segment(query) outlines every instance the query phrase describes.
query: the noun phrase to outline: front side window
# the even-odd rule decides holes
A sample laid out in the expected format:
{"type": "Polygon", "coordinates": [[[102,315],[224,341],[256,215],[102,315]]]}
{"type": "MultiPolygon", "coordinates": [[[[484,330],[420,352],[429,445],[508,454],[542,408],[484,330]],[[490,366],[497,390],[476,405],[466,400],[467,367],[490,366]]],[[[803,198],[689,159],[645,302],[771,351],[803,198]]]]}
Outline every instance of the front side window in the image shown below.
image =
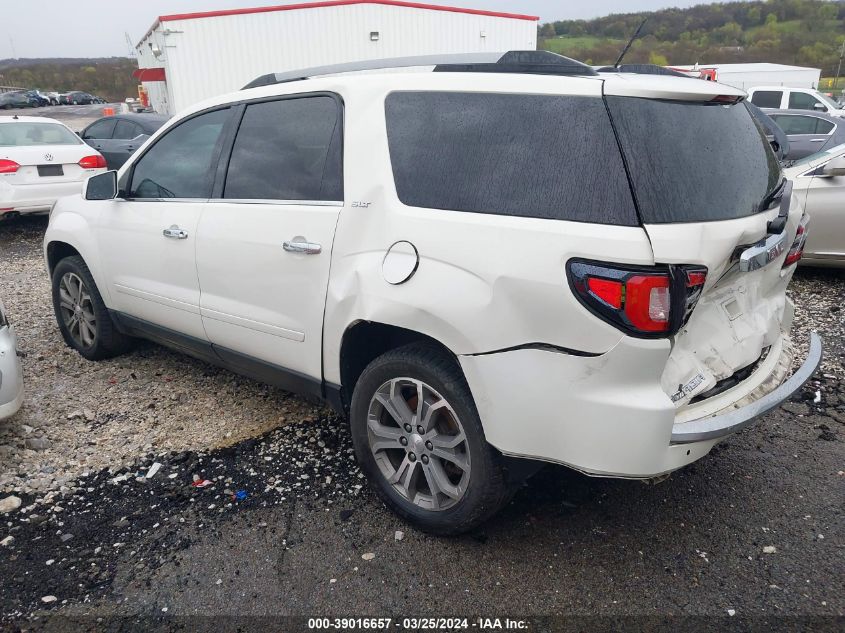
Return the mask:
{"type": "Polygon", "coordinates": [[[823,106],[822,102],[812,95],[805,93],[792,91],[789,96],[789,109],[802,109],[811,110],[815,109],[817,103],[818,104],[823,106]]]}
{"type": "Polygon", "coordinates": [[[761,108],[780,108],[782,96],[782,91],[770,91],[760,90],[754,92],[751,98],[751,102],[755,105],[761,108]]]}
{"type": "Polygon", "coordinates": [[[126,197],[135,198],[210,198],[219,141],[225,124],[230,115],[230,110],[226,108],[193,117],[168,130],[133,166],[130,189],[126,197]]]}
{"type": "Polygon", "coordinates": [[[111,139],[116,121],[113,119],[104,119],[94,123],[86,129],[83,135],[83,139],[111,139]]]}
{"type": "Polygon", "coordinates": [[[395,92],[387,96],[385,106],[389,149],[397,195],[402,203],[411,206],[458,211],[631,226],[639,224],[620,153],[604,103],[600,97],[545,95],[438,92],[395,92]]]}
{"type": "Polygon", "coordinates": [[[79,137],[66,127],[53,123],[27,122],[13,122],[0,124],[0,147],[16,147],[58,145],[78,145],[82,143],[79,137]]]}
{"type": "Polygon", "coordinates": [[[232,150],[223,195],[227,199],[302,200],[323,200],[338,201],[343,199],[342,187],[341,120],[339,103],[331,96],[314,96],[250,104],[246,108],[232,150]]]}

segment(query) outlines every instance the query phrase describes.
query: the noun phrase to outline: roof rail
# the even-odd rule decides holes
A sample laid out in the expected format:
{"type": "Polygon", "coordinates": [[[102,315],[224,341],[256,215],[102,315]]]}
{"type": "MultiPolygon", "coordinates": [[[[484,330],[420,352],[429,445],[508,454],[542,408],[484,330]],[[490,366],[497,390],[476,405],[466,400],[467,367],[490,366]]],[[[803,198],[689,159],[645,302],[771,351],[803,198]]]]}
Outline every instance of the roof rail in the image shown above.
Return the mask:
{"type": "Polygon", "coordinates": [[[416,56],[367,60],[315,67],[279,73],[271,73],[258,77],[242,88],[246,89],[308,79],[312,77],[364,71],[425,66],[434,66],[434,72],[480,72],[559,75],[597,75],[592,67],[572,59],[547,51],[518,51],[416,56]]]}

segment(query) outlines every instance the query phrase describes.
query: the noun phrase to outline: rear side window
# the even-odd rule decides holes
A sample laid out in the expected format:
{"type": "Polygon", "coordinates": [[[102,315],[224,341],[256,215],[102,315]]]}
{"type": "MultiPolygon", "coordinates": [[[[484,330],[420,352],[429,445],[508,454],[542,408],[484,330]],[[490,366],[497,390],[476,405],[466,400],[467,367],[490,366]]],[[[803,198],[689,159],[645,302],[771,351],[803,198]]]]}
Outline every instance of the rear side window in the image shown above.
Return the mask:
{"type": "Polygon", "coordinates": [[[134,139],[142,133],[139,127],[135,124],[129,121],[123,120],[122,119],[117,122],[113,135],[113,139],[126,140],[134,139]]]}
{"type": "Polygon", "coordinates": [[[817,104],[823,105],[820,100],[809,94],[798,92],[790,92],[789,99],[789,103],[788,107],[791,109],[800,109],[813,110],[817,104]]]}
{"type": "Polygon", "coordinates": [[[233,146],[226,179],[223,198],[235,199],[302,200],[324,200],[339,201],[343,199],[342,184],[341,120],[339,102],[329,96],[315,96],[258,103],[247,106],[233,146]]]}
{"type": "Polygon", "coordinates": [[[787,135],[814,134],[828,134],[834,129],[834,124],[824,119],[818,117],[795,115],[774,115],[773,118],[776,122],[787,135]]]}
{"type": "Polygon", "coordinates": [[[768,91],[762,90],[760,91],[755,91],[751,98],[751,102],[755,105],[761,108],[780,108],[782,97],[782,91],[768,91]]]}
{"type": "Polygon", "coordinates": [[[390,156],[398,198],[408,206],[472,212],[633,226],[639,224],[620,154],[604,103],[599,97],[437,92],[398,92],[388,95],[385,106],[390,156]]]}
{"type": "Polygon", "coordinates": [[[743,104],[721,105],[696,102],[678,102],[628,97],[607,97],[609,110],[618,131],[620,143],[628,165],[643,223],[663,223],[724,220],[747,216],[759,212],[762,201],[782,180],[779,165],[765,137],[743,104]]]}
{"type": "Polygon", "coordinates": [[[210,112],[193,117],[168,130],[138,161],[134,166],[129,198],[210,198],[213,179],[213,170],[216,166],[218,143],[230,113],[229,108],[210,112]]]}

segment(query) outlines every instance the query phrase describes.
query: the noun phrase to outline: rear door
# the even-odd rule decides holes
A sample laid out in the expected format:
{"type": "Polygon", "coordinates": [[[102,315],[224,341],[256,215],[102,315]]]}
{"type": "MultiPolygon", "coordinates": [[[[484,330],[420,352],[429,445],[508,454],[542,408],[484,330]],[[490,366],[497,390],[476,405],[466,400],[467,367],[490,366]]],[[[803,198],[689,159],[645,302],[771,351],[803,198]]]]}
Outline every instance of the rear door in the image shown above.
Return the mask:
{"type": "Polygon", "coordinates": [[[202,290],[201,307],[203,325],[218,354],[246,371],[273,364],[312,378],[321,379],[322,324],[335,229],[343,202],[342,163],[342,101],[332,94],[314,94],[249,103],[242,107],[240,121],[228,159],[224,156],[218,176],[220,187],[205,207],[197,239],[197,269],[202,290]]]}
{"type": "Polygon", "coordinates": [[[102,152],[108,163],[110,169],[117,169],[122,166],[142,141],[140,138],[143,132],[139,126],[133,122],[123,119],[119,119],[116,124],[111,141],[107,143],[106,149],[102,152]]]}
{"type": "Polygon", "coordinates": [[[752,91],[750,99],[752,103],[760,108],[769,108],[780,109],[786,107],[783,103],[784,91],[780,90],[769,90],[759,89],[752,91]]]}
{"type": "Polygon", "coordinates": [[[706,282],[691,318],[674,337],[672,352],[663,377],[663,386],[680,407],[741,369],[754,365],[770,346],[781,344],[782,329],[788,328],[792,312],[786,307],[785,289],[792,271],[783,274],[780,269],[797,227],[801,210],[794,208],[785,232],[786,248],[771,263],[751,272],[740,272],[737,254],[767,237],[767,223],[777,216],[778,206],[768,200],[783,181],[779,165],[762,133],[742,103],[687,102],[608,96],[607,101],[627,162],[641,220],[648,234],[656,263],[706,266],[706,282]]]}

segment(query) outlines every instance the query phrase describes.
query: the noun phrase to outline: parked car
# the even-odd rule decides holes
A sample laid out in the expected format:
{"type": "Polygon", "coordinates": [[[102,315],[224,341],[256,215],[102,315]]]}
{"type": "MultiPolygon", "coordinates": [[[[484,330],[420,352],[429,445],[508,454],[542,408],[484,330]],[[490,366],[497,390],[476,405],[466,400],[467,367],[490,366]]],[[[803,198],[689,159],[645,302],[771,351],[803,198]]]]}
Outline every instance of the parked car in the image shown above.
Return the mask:
{"type": "Polygon", "coordinates": [[[845,268],[845,174],[845,143],[787,164],[785,171],[786,176],[793,181],[793,190],[812,219],[812,230],[806,238],[802,263],[813,266],[840,267],[845,268]]]}
{"type": "Polygon", "coordinates": [[[803,88],[789,88],[781,86],[761,86],[748,89],[748,97],[751,102],[761,108],[800,110],[808,110],[825,113],[834,116],[841,117],[845,116],[845,111],[839,103],[816,90],[803,88]]]}
{"type": "Polygon", "coordinates": [[[0,116],[0,218],[14,214],[48,212],[59,197],[81,192],[84,179],[105,171],[106,163],[102,156],[83,142],[74,132],[58,121],[44,117],[0,116]]]}
{"type": "Polygon", "coordinates": [[[130,155],[167,121],[168,117],[155,114],[123,114],[101,118],[93,122],[80,133],[81,138],[88,144],[100,152],[106,160],[109,169],[117,169],[124,164],[130,155]]]}
{"type": "Polygon", "coordinates": [[[49,99],[44,96],[36,90],[31,90],[24,93],[27,97],[33,104],[34,107],[43,107],[49,105],[49,99]]]}
{"type": "Polygon", "coordinates": [[[4,419],[13,415],[19,410],[23,399],[23,380],[21,364],[17,352],[17,342],[15,332],[9,321],[2,301],[0,301],[0,420],[4,419]]]}
{"type": "Polygon", "coordinates": [[[87,105],[94,102],[94,97],[88,93],[77,91],[72,91],[63,96],[60,100],[61,105],[87,105]]]}
{"type": "Polygon", "coordinates": [[[8,92],[6,93],[0,93],[0,108],[4,109],[23,108],[33,107],[32,102],[23,92],[8,92]]]}
{"type": "Polygon", "coordinates": [[[53,91],[42,93],[48,98],[50,105],[59,105],[59,101],[60,93],[53,91]]]}
{"type": "Polygon", "coordinates": [[[646,479],[663,476],[706,455],[714,445],[792,395],[819,365],[822,343],[813,333],[808,356],[784,383],[793,361],[789,336],[793,310],[785,291],[802,251],[804,219],[776,160],[742,102],[745,92],[719,84],[686,78],[609,73],[543,51],[451,57],[415,72],[355,73],[373,62],[267,75],[241,91],[202,102],[162,127],[119,169],[89,179],[83,196],[60,199],[51,215],[44,242],[58,327],[66,343],[90,361],[119,355],[140,335],[284,388],[323,398],[348,417],[357,460],[378,493],[398,515],[433,533],[454,533],[471,529],[497,511],[539,463],[554,461],[593,475],[646,479]]]}
{"type": "Polygon", "coordinates": [[[784,158],[786,160],[795,160],[845,143],[845,121],[841,118],[822,113],[811,112],[804,110],[764,110],[767,114],[787,136],[789,143],[789,150],[784,158]]]}

